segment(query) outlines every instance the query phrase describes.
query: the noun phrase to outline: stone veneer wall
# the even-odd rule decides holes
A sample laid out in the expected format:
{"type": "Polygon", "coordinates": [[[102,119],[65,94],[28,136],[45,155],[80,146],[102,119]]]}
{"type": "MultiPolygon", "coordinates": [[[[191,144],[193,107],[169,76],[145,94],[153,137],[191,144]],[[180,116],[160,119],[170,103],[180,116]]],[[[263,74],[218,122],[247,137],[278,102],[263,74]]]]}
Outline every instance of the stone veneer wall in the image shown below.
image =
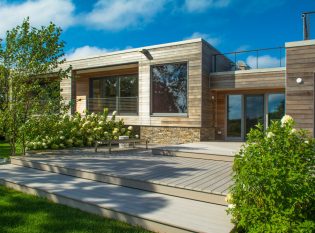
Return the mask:
{"type": "Polygon", "coordinates": [[[181,143],[198,142],[201,140],[201,129],[199,128],[194,128],[172,127],[159,127],[145,126],[141,126],[140,128],[140,132],[141,138],[146,138],[150,140],[150,143],[163,144],[177,144],[181,143]]]}

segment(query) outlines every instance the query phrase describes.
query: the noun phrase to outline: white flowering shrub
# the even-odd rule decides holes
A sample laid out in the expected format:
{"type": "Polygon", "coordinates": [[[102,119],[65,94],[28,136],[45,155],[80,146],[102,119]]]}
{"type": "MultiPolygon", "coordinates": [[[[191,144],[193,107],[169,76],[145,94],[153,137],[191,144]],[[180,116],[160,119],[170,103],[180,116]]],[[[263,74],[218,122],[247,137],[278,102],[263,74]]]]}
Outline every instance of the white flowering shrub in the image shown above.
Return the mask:
{"type": "Polygon", "coordinates": [[[108,109],[104,109],[103,114],[97,114],[93,113],[82,116],[78,113],[70,116],[66,114],[64,115],[35,116],[30,119],[23,128],[26,133],[26,145],[28,150],[49,149],[60,149],[74,147],[93,146],[95,140],[101,140],[118,139],[119,136],[124,136],[135,137],[133,134],[133,130],[132,126],[126,127],[124,124],[123,120],[116,120],[116,115],[113,111],[112,117],[108,116],[108,109]]]}
{"type": "Polygon", "coordinates": [[[258,125],[257,128],[250,131],[247,142],[235,158],[233,167],[234,173],[234,183],[227,198],[229,205],[228,212],[232,215],[233,221],[236,225],[235,232],[315,232],[315,143],[314,138],[310,138],[307,131],[294,129],[294,120],[289,116],[284,116],[281,122],[273,122],[269,128],[265,131],[262,125],[258,125]]]}

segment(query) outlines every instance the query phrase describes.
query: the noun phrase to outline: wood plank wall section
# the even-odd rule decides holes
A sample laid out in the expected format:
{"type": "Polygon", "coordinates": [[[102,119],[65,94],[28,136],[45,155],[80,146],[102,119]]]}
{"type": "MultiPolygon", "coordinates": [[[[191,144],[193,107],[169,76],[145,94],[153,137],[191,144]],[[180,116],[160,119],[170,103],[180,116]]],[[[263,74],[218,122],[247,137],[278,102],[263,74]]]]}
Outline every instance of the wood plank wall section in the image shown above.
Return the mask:
{"type": "MultiPolygon", "coordinates": [[[[92,58],[76,60],[67,62],[65,65],[71,64],[74,71],[78,71],[86,69],[99,69],[103,67],[107,67],[133,63],[138,63],[139,83],[139,116],[133,116],[123,117],[126,124],[148,126],[162,126],[185,127],[201,127],[201,93],[202,85],[201,78],[202,74],[201,69],[201,60],[202,40],[200,39],[191,40],[157,46],[143,47],[148,50],[153,58],[152,60],[148,60],[143,54],[138,51],[141,49],[134,49],[118,52],[110,53],[106,55],[92,58]],[[155,64],[176,63],[179,62],[188,62],[188,117],[155,117],[151,116],[150,104],[151,100],[150,92],[151,86],[150,73],[151,71],[150,66],[155,64]]],[[[88,72],[82,76],[76,77],[76,95],[81,96],[85,94],[88,94],[86,86],[89,82],[85,81],[89,78],[88,72]]]]}
{"type": "MultiPolygon", "coordinates": [[[[215,134],[215,99],[212,99],[213,94],[211,93],[210,84],[210,74],[213,70],[213,55],[221,53],[218,51],[208,43],[204,40],[202,43],[202,109],[201,122],[202,126],[201,133],[201,140],[215,140],[215,134]]],[[[223,63],[225,60],[228,66],[229,62],[230,61],[221,59],[221,65],[225,65],[223,63]]]]}
{"type": "Polygon", "coordinates": [[[226,72],[212,73],[210,79],[210,85],[212,90],[224,90],[228,89],[232,90],[237,89],[248,89],[257,88],[255,89],[270,88],[272,89],[277,88],[285,88],[285,77],[286,73],[284,68],[273,68],[271,69],[250,70],[244,71],[226,72]]]}
{"type": "Polygon", "coordinates": [[[286,89],[282,88],[277,88],[279,89],[263,89],[241,90],[233,90],[217,91],[213,91],[212,95],[214,95],[216,100],[216,103],[214,108],[215,114],[215,139],[218,140],[225,140],[226,138],[226,117],[227,117],[226,113],[227,109],[226,102],[226,96],[229,94],[256,94],[277,93],[284,93],[286,89]]]}
{"type": "MultiPolygon", "coordinates": [[[[63,96],[65,104],[68,104],[72,99],[72,79],[70,76],[69,78],[63,79],[60,84],[61,94],[61,96],[63,96]]],[[[72,111],[72,110],[71,108],[69,111],[69,115],[72,111]]]]}
{"type": "Polygon", "coordinates": [[[298,42],[286,43],[286,52],[287,58],[286,62],[287,68],[286,73],[287,77],[286,88],[286,113],[291,116],[295,119],[297,128],[303,128],[308,130],[314,135],[314,88],[315,56],[315,40],[303,42],[303,41],[298,42]],[[303,83],[299,84],[295,82],[297,78],[303,78],[303,83]]]}

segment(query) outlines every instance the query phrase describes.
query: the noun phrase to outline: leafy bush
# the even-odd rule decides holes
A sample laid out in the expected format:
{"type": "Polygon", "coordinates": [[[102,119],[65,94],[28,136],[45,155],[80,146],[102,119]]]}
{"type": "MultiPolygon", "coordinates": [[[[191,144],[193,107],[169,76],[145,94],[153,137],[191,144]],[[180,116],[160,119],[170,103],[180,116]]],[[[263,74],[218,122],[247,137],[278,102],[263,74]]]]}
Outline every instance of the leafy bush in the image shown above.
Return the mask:
{"type": "Polygon", "coordinates": [[[104,109],[103,114],[86,114],[86,116],[82,116],[78,113],[74,114],[73,116],[65,114],[66,115],[47,115],[33,116],[21,129],[25,136],[27,149],[37,150],[38,149],[59,149],[73,147],[92,146],[95,140],[100,140],[118,139],[119,136],[125,135],[133,137],[132,126],[125,127],[123,120],[116,121],[115,117],[116,113],[114,111],[111,117],[108,117],[108,109],[104,109]]]}
{"type": "Polygon", "coordinates": [[[233,168],[234,172],[234,183],[227,198],[229,205],[228,213],[232,214],[233,221],[236,225],[236,231],[241,232],[315,232],[315,174],[315,143],[314,138],[310,138],[306,130],[297,130],[293,128],[294,122],[290,116],[286,116],[279,122],[273,122],[265,132],[262,125],[259,125],[248,134],[248,140],[239,153],[236,155],[233,168]]]}

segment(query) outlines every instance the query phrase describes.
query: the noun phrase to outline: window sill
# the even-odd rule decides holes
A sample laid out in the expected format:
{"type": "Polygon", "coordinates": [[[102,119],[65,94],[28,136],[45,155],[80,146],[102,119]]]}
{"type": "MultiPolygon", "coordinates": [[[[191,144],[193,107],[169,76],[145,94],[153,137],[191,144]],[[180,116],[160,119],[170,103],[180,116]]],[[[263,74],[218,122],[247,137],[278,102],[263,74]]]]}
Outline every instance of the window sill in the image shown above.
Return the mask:
{"type": "Polygon", "coordinates": [[[186,113],[155,113],[151,114],[151,117],[188,117],[188,114],[186,113]]]}

